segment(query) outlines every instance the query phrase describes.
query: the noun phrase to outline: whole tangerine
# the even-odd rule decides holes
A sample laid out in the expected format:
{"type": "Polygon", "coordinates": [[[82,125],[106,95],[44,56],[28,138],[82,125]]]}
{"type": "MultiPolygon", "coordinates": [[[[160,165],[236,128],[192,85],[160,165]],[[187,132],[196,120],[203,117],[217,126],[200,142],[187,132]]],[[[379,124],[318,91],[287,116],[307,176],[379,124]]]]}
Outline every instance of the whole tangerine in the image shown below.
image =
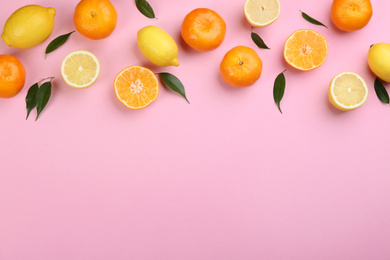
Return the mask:
{"type": "Polygon", "coordinates": [[[23,65],[16,57],[9,55],[4,54],[0,56],[0,98],[10,98],[18,94],[22,89],[25,83],[26,73],[25,69],[23,65]]]}
{"type": "Polygon", "coordinates": [[[228,51],[225,55],[220,65],[220,72],[222,77],[226,83],[235,87],[247,87],[252,85],[260,78],[262,70],[262,61],[256,52],[252,49],[248,47],[244,46],[237,46],[228,51]]]}
{"type": "Polygon", "coordinates": [[[201,52],[205,52],[213,50],[220,46],[223,41],[225,37],[226,31],[226,26],[225,22],[221,16],[213,10],[206,8],[199,8],[192,11],[186,15],[182,23],[181,30],[181,34],[185,42],[191,47],[196,50],[201,52]]]}
{"type": "Polygon", "coordinates": [[[369,22],[372,16],[373,11],[372,6],[370,0],[334,0],[331,7],[331,19],[334,24],[341,30],[349,32],[359,30],[366,26],[369,22]]]}
{"type": "Polygon", "coordinates": [[[109,36],[114,30],[116,26],[117,22],[117,13],[112,3],[108,0],[81,0],[78,4],[75,9],[74,16],[74,23],[77,31],[84,36],[90,39],[97,40],[105,38],[109,36]]]}

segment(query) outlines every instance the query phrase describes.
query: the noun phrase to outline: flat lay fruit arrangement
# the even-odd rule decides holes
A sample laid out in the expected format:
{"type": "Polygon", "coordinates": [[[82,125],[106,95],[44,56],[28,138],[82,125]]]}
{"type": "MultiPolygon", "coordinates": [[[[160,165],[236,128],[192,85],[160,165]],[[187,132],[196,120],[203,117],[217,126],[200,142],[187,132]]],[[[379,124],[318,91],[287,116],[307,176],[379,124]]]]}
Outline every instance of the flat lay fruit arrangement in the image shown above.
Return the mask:
{"type": "MultiPolygon", "coordinates": [[[[77,32],[84,37],[93,40],[104,39],[115,33],[118,17],[115,7],[109,0],[81,0],[74,8],[73,23],[76,30],[56,37],[50,42],[46,41],[52,33],[56,20],[56,13],[61,11],[49,6],[31,5],[22,6],[11,14],[5,23],[1,38],[10,48],[27,49],[42,44],[47,44],[45,55],[49,55],[66,43],[77,32]]],[[[246,0],[242,6],[242,10],[237,10],[238,15],[243,15],[252,28],[251,36],[258,49],[245,46],[234,46],[221,58],[218,77],[233,87],[249,87],[255,85],[260,77],[270,77],[261,72],[269,61],[262,60],[261,53],[270,49],[260,35],[254,32],[253,28],[269,26],[276,21],[281,14],[281,5],[279,0],[246,0]]],[[[367,65],[377,77],[374,86],[368,86],[363,78],[354,72],[342,71],[329,82],[328,100],[335,108],[345,111],[355,109],[364,104],[372,87],[382,103],[389,103],[388,94],[383,82],[390,82],[390,43],[374,43],[367,47],[367,65]]],[[[171,90],[178,93],[188,102],[183,82],[190,79],[181,79],[168,72],[155,73],[149,68],[142,66],[129,64],[112,79],[114,92],[118,100],[130,109],[145,108],[158,98],[160,82],[171,90]]],[[[37,118],[50,100],[53,78],[44,79],[30,86],[25,86],[26,75],[29,71],[15,56],[5,53],[0,56],[0,98],[10,98],[18,94],[24,87],[29,88],[26,97],[27,118],[33,108],[37,108],[37,118]]],[[[184,43],[197,52],[211,52],[221,45],[227,33],[225,18],[215,10],[199,7],[186,14],[182,14],[182,23],[180,27],[180,33],[184,43]]],[[[292,33],[285,41],[283,55],[287,69],[306,71],[320,68],[326,61],[330,46],[326,38],[315,30],[302,28],[292,33]]],[[[136,37],[139,52],[154,66],[165,67],[171,66],[180,67],[179,48],[173,37],[162,28],[150,24],[138,30],[136,37]]],[[[65,84],[78,89],[90,87],[98,80],[101,68],[98,58],[91,52],[84,50],[75,50],[64,57],[61,66],[61,74],[65,84]]],[[[373,15],[373,7],[370,0],[333,0],[329,15],[336,28],[347,33],[359,30],[364,30],[373,15]]],[[[280,106],[286,86],[286,77],[282,71],[275,79],[273,92],[275,102],[281,113],[280,106]]],[[[146,0],[135,0],[135,7],[145,16],[150,19],[155,18],[154,9],[146,0]]],[[[302,19],[317,26],[327,26],[308,14],[301,11],[302,19]]]]}

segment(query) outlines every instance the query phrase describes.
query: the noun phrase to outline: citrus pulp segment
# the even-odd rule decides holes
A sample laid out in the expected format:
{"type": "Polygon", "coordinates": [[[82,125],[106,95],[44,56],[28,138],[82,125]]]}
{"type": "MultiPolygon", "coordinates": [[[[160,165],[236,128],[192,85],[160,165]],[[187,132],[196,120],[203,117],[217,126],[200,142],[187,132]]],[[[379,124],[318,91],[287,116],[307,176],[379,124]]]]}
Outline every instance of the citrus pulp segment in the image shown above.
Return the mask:
{"type": "Polygon", "coordinates": [[[279,17],[280,11],[280,4],[278,0],[247,0],[245,4],[244,9],[245,16],[247,20],[252,26],[257,27],[263,27],[268,25],[272,23],[279,17]]]}
{"type": "Polygon", "coordinates": [[[99,75],[100,71],[100,65],[98,60],[95,55],[90,52],[83,50],[78,50],[68,54],[62,61],[61,72],[63,78],[67,84],[75,88],[85,88],[91,86],[97,79],[99,75]]]}
{"type": "Polygon", "coordinates": [[[329,101],[337,108],[341,110],[346,111],[354,109],[359,107],[366,101],[368,94],[368,89],[366,84],[364,80],[358,74],[351,72],[342,72],[334,77],[330,83],[329,92],[329,101]]]}
{"type": "Polygon", "coordinates": [[[121,71],[116,77],[114,81],[114,87],[115,93],[119,101],[129,108],[134,109],[140,109],[145,107],[152,103],[157,97],[159,91],[158,86],[158,82],[157,78],[153,72],[146,68],[139,66],[131,66],[121,71]]]}
{"type": "Polygon", "coordinates": [[[328,52],[328,46],[325,37],[318,33],[313,30],[307,29],[303,29],[301,30],[296,30],[293,34],[289,36],[285,43],[284,50],[284,57],[287,63],[293,67],[300,70],[305,71],[311,70],[316,68],[322,65],[326,59],[328,52]]]}

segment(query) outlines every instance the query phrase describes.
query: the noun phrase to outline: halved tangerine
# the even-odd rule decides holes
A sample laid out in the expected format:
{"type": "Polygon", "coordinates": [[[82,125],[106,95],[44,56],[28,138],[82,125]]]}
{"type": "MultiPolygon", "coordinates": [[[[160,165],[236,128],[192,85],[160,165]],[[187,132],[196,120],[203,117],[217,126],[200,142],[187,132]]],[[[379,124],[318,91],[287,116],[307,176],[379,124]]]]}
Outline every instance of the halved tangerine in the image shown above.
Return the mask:
{"type": "Polygon", "coordinates": [[[157,78],[154,73],[150,70],[146,68],[139,66],[131,66],[121,71],[116,77],[114,81],[114,85],[115,93],[119,101],[129,108],[134,109],[140,109],[145,107],[152,103],[156,99],[158,95],[158,82],[157,78]]]}
{"type": "Polygon", "coordinates": [[[322,65],[326,59],[328,52],[328,46],[325,37],[318,33],[313,30],[307,29],[296,30],[292,35],[291,34],[288,38],[285,43],[284,50],[284,57],[287,63],[299,70],[306,71],[314,69],[322,65]]]}

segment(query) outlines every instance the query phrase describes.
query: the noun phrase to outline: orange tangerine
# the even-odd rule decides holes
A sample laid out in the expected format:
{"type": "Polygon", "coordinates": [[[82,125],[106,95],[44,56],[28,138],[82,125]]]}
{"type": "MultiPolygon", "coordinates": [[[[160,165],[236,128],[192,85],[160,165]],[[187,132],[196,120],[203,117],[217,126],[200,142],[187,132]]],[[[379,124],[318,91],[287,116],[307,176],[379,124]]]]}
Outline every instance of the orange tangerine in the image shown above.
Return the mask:
{"type": "Polygon", "coordinates": [[[220,65],[220,71],[221,75],[225,82],[233,86],[238,87],[247,87],[253,85],[260,77],[262,69],[262,61],[255,51],[249,47],[241,46],[237,46],[228,51],[225,55],[220,65]]]}
{"type": "Polygon", "coordinates": [[[14,96],[19,93],[22,89],[25,83],[26,73],[25,69],[23,65],[17,58],[10,55],[2,54],[4,55],[0,55],[0,98],[10,98],[14,96]]]}
{"type": "Polygon", "coordinates": [[[212,10],[205,8],[199,8],[192,11],[186,15],[183,21],[181,29],[181,34],[184,40],[189,46],[198,51],[204,52],[213,50],[220,46],[223,41],[225,37],[226,31],[226,25],[223,19],[219,14],[212,10]]]}
{"type": "Polygon", "coordinates": [[[361,29],[367,25],[370,20],[372,16],[373,11],[372,6],[370,0],[334,0],[331,7],[331,18],[334,24],[341,30],[349,32],[354,31],[361,29]]]}

